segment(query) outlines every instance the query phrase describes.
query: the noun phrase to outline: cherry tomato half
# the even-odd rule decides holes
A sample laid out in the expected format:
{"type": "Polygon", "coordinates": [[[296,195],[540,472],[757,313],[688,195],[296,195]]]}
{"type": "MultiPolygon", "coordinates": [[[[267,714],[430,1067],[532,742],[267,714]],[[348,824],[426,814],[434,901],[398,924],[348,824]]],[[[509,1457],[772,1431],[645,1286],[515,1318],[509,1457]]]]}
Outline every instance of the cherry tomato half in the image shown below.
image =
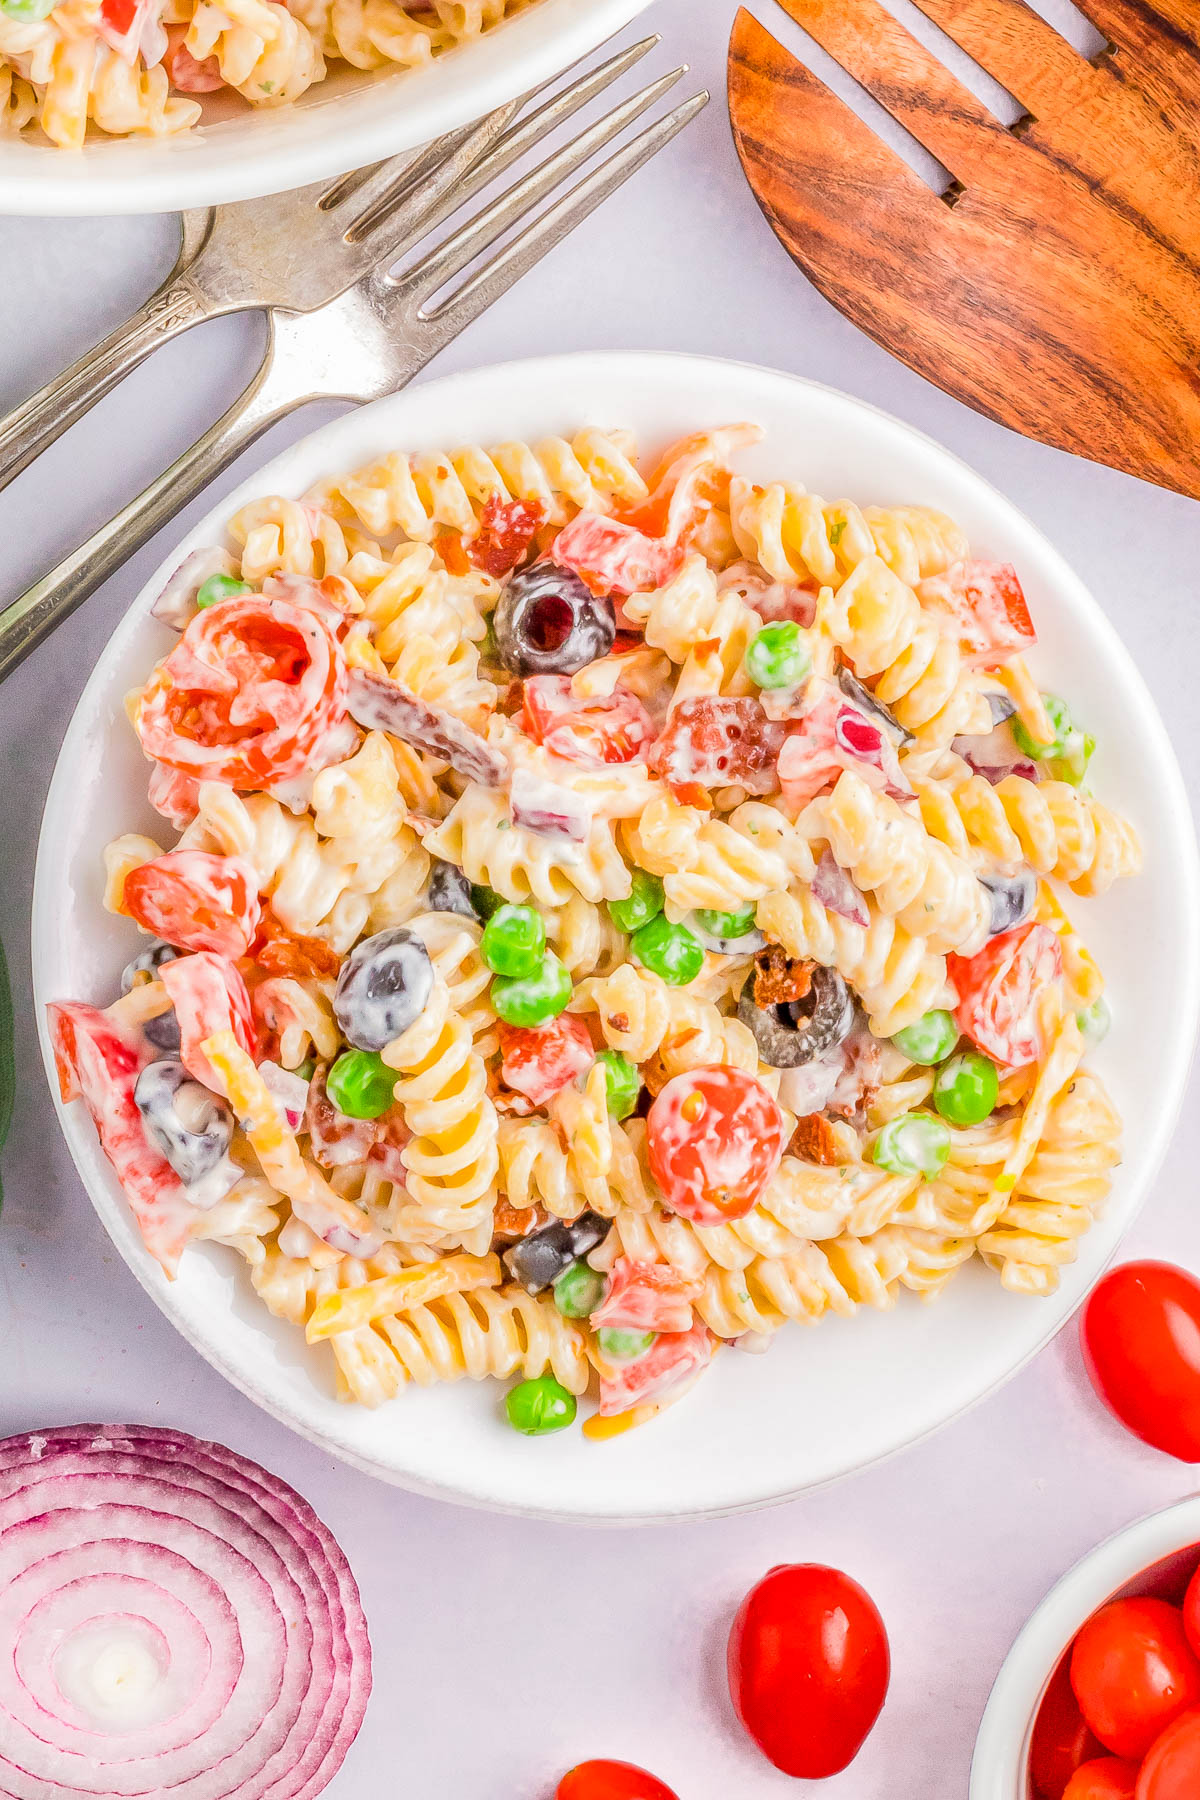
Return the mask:
{"type": "Polygon", "coordinates": [[[1093,1614],[1076,1637],[1071,1658],[1071,1680],[1083,1714],[1102,1744],[1118,1757],[1142,1757],[1158,1735],[1183,1712],[1200,1704],[1200,1666],[1187,1641],[1181,1610],[1158,1599],[1134,1598],[1115,1601],[1093,1614]]]}
{"type": "Polygon", "coordinates": [[[1038,1800],[1062,1800],[1069,1781],[1079,1767],[1103,1755],[1103,1748],[1090,1729],[1081,1712],[1070,1681],[1070,1660],[1068,1655],[1059,1664],[1049,1683],[1034,1726],[1030,1759],[1030,1774],[1038,1800]]]}
{"type": "Polygon", "coordinates": [[[676,1794],[662,1782],[644,1770],[627,1763],[601,1759],[577,1765],[563,1777],[556,1790],[555,1800],[677,1800],[676,1794]]]}
{"type": "Polygon", "coordinates": [[[1134,1762],[1113,1757],[1107,1757],[1090,1761],[1080,1767],[1072,1777],[1064,1791],[1063,1800],[1134,1800],[1139,1767],[1134,1762]]]}
{"type": "Polygon", "coordinates": [[[261,911],[256,870],[240,856],[222,856],[192,848],[167,853],[136,867],[125,877],[122,900],[123,909],[147,930],[181,950],[213,952],[234,959],[245,955],[257,929],[261,911]]]}
{"type": "Polygon", "coordinates": [[[877,1608],[862,1587],[843,1572],[820,1565],[776,1566],[746,1596],[733,1623],[728,1646],[728,1675],[733,1703],[741,1723],[766,1757],[783,1772],[798,1778],[823,1778],[841,1771],[854,1759],[877,1720],[891,1677],[887,1635],[877,1608]]]}
{"type": "Polygon", "coordinates": [[[671,1079],[660,1091],[647,1116],[647,1144],[651,1168],[669,1207],[695,1224],[718,1225],[747,1215],[778,1168],[784,1145],[783,1116],[771,1093],[754,1077],[726,1065],[693,1069],[671,1079]]]}
{"type": "Polygon", "coordinates": [[[960,998],[955,1016],[960,1029],[981,1050],[1000,1065],[1016,1069],[1034,1062],[1040,1054],[1041,1037],[1037,1019],[1037,1004],[1046,987],[1060,977],[1063,955],[1057,934],[1047,925],[1030,921],[992,938],[974,957],[949,956],[947,970],[960,998]]]}
{"type": "Polygon", "coordinates": [[[1200,1283],[1188,1271],[1160,1262],[1130,1262],[1111,1271],[1096,1285],[1084,1308],[1081,1325],[1083,1354],[1090,1378],[1101,1399],[1128,1429],[1151,1445],[1186,1462],[1200,1462],[1200,1283]]]}
{"type": "Polygon", "coordinates": [[[1183,1714],[1153,1744],[1141,1768],[1136,1788],[1136,1800],[1195,1800],[1200,1793],[1200,1709],[1183,1714]]]}

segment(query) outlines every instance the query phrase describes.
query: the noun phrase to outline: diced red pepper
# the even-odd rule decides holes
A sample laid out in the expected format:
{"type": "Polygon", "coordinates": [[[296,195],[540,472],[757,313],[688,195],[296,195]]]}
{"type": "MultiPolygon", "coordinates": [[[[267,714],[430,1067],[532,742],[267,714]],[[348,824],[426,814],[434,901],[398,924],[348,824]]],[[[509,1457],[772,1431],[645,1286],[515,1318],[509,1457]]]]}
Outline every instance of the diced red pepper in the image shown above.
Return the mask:
{"type": "Polygon", "coordinates": [[[205,951],[163,963],[158,972],[175,1008],[181,1035],[180,1059],[193,1078],[214,1091],[221,1092],[221,1081],[202,1052],[201,1045],[218,1031],[230,1030],[250,1056],[257,1060],[259,1049],[249,994],[236,964],[228,958],[205,951]]]}
{"type": "Polygon", "coordinates": [[[1010,564],[974,561],[958,563],[939,576],[929,578],[920,585],[921,600],[946,612],[954,620],[968,667],[992,668],[1036,643],[1036,634],[1017,572],[1010,564]]]}
{"type": "Polygon", "coordinates": [[[624,595],[661,587],[678,573],[684,562],[684,549],[659,538],[653,538],[629,524],[589,512],[581,512],[556,536],[550,549],[553,562],[576,573],[593,592],[599,595],[624,595]]]}
{"type": "Polygon", "coordinates": [[[575,696],[569,676],[546,675],[529,678],[524,682],[522,728],[527,735],[563,759],[598,766],[608,763],[625,763],[643,757],[656,732],[645,706],[633,695],[619,688],[612,695],[583,699],[575,696]]]}
{"type": "Polygon", "coordinates": [[[593,1330],[605,1326],[670,1333],[688,1332],[693,1324],[693,1302],[700,1297],[704,1283],[688,1278],[668,1264],[621,1258],[614,1263],[604,1300],[590,1320],[593,1330]]]}

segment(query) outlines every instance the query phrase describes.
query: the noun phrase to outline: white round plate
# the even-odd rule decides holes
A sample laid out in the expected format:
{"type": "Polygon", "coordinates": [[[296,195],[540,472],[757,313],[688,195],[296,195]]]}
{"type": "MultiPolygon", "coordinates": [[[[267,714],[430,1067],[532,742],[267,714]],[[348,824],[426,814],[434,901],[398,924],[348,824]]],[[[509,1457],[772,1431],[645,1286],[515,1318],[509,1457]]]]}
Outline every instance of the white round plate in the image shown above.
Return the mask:
{"type": "Polygon", "coordinates": [[[483,36],[415,70],[384,69],[368,75],[341,63],[294,104],[271,109],[240,107],[173,137],[89,137],[82,150],[70,153],[35,136],[0,136],[0,214],[84,216],[179,211],[288,191],[411,149],[478,118],[558,74],[632,20],[650,0],[542,0],[483,36]]]}
{"type": "Polygon", "coordinates": [[[492,1383],[412,1392],[372,1412],[336,1403],[326,1362],[307,1353],[300,1333],[267,1315],[229,1252],[191,1248],[171,1285],[147,1256],[81,1105],[61,1110],[62,1126],[94,1205],[131,1268],[182,1333],[245,1393],[301,1432],[384,1479],[476,1503],[546,1515],[632,1520],[734,1510],[783,1498],[883,1457],[940,1426],[1013,1374],[1063,1324],[1115,1250],[1158,1167],[1181,1100],[1198,1009],[1197,849],[1180,772],[1150,697],[1110,624],[1058,554],[1009,502],[943,448],[868,405],[813,383],[739,364],[693,357],[612,353],[547,358],[435,380],[342,418],[279,456],[187,535],[133,604],[87,683],[61,752],[43,820],[33,908],[36,998],[109,1002],[134,940],[131,926],[101,911],[103,845],[120,831],[164,829],[145,801],[146,766],[122,709],[122,698],[173,640],[148,614],[153,599],[186,550],[217,541],[236,506],[273,491],[295,498],[327,474],[350,470],[395,449],[428,450],[625,424],[652,453],[683,432],[745,418],[763,425],[766,441],[739,465],[758,478],[789,477],[824,495],[880,504],[924,502],[949,512],[967,528],[975,554],[1015,563],[1040,633],[1033,669],[1096,734],[1095,791],[1136,822],[1145,846],[1145,873],[1096,902],[1071,906],[1109,979],[1115,1026],[1096,1060],[1123,1112],[1133,1155],[1118,1172],[1110,1204],[1051,1300],[1013,1296],[982,1266],[967,1267],[931,1307],[906,1294],[893,1311],[783,1330],[766,1357],[723,1353],[690,1396],[650,1426],[598,1447],[573,1430],[534,1443],[508,1430],[492,1383]],[[1170,993],[1172,1005],[1149,1007],[1147,997],[1170,993]]]}

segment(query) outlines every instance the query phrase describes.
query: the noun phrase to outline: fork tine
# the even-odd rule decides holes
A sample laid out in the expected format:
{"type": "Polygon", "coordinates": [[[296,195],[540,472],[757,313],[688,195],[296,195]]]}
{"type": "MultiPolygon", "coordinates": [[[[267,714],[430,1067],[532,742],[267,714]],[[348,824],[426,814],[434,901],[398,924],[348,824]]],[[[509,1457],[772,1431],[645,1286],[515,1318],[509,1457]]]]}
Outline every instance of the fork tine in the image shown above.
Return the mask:
{"type": "MultiPolygon", "coordinates": [[[[1129,51],[1137,66],[1133,72],[1135,83],[1140,73],[1149,73],[1174,93],[1195,74],[1200,57],[1196,42],[1196,14],[1194,0],[1153,0],[1153,4],[1130,4],[1130,0],[1078,0],[1079,10],[1109,41],[1110,48],[1129,51]]],[[[1190,86],[1186,97],[1190,108],[1195,102],[1190,86]]]]}
{"type": "Polygon", "coordinates": [[[393,282],[396,289],[404,293],[430,296],[490,246],[595,153],[664,95],[687,70],[681,65],[622,102],[529,173],[448,237],[431,255],[393,282]]]}
{"type": "Polygon", "coordinates": [[[958,231],[958,217],[903,160],[743,7],[734,21],[729,60],[729,105],[736,149],[758,200],[785,248],[817,288],[860,328],[883,340],[894,295],[908,295],[908,316],[928,310],[939,272],[947,256],[947,234],[958,231]]]}
{"type": "Polygon", "coordinates": [[[421,312],[432,341],[431,356],[474,320],[691,122],[709,102],[709,92],[701,91],[647,128],[588,175],[552,207],[538,217],[438,307],[421,312]]]}
{"type": "Polygon", "coordinates": [[[1072,109],[1104,83],[1100,72],[1022,0],[914,0],[919,9],[1012,94],[1031,113],[1040,119],[1051,117],[1072,109]]]}
{"type": "Polygon", "coordinates": [[[398,260],[424,236],[515,163],[533,145],[620,78],[661,41],[656,33],[625,49],[543,103],[532,114],[513,123],[437,207],[423,216],[417,229],[408,220],[394,221],[395,201],[380,207],[367,224],[358,221],[355,238],[390,224],[399,227],[380,239],[380,254],[398,260]]]}
{"type": "Polygon", "coordinates": [[[961,182],[969,183],[972,178],[1021,153],[1019,145],[974,95],[964,86],[876,0],[779,0],[790,16],[961,182]]]}
{"type": "Polygon", "coordinates": [[[447,197],[453,195],[476,162],[499,141],[518,112],[522,101],[516,100],[490,113],[471,127],[458,129],[437,140],[398,170],[393,165],[403,159],[392,159],[381,165],[353,197],[361,206],[343,234],[349,244],[361,241],[378,221],[404,210],[404,229],[414,231],[428,229],[428,222],[447,197]]]}

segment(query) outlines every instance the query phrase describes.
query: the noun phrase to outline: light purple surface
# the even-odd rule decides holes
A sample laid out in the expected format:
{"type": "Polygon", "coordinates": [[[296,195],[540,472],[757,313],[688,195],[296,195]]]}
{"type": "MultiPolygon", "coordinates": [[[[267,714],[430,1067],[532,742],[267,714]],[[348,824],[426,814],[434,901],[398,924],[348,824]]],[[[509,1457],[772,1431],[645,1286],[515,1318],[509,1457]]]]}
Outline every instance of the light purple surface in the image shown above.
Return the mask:
{"type": "MultiPolygon", "coordinates": [[[[842,1485],[765,1514],[668,1529],[604,1532],[490,1517],[408,1497],[344,1468],[258,1413],[177,1338],[108,1245],[58,1135],[29,1020],[28,910],[38,819],[58,744],[94,653],[168,543],[148,548],[0,691],[0,916],[18,1007],[19,1110],[4,1165],[6,1205],[0,1241],[0,1435],[43,1423],[126,1416],[220,1438],[294,1482],[337,1533],[359,1577],[376,1653],[376,1695],[357,1744],[328,1792],[336,1800],[548,1800],[559,1773],[587,1755],[622,1756],[653,1769],[687,1800],[762,1800],[817,1793],[841,1800],[962,1800],[975,1732],[991,1681],[1020,1623],[1059,1573],[1108,1531],[1196,1488],[1194,1474],[1125,1438],[1091,1400],[1070,1328],[1002,1393],[929,1442],[842,1485]],[[774,1562],[812,1559],[842,1565],[869,1587],[890,1625],[894,1687],[880,1726],[850,1772],[811,1789],[774,1773],[740,1737],[723,1695],[723,1635],[742,1591],[774,1562]]],[[[450,350],[441,370],[555,350],[598,347],[676,348],[738,356],[817,377],[874,401],[948,444],[1024,508],[1082,574],[1138,658],[1190,772],[1200,752],[1196,570],[1200,565],[1200,512],[1194,504],[1024,441],[965,410],[889,359],[806,286],[768,231],[741,180],[720,98],[732,0],[661,0],[648,19],[719,97],[699,124],[450,350]]],[[[238,393],[258,358],[259,327],[230,320],[173,345],[0,498],[6,599],[156,473],[238,393]]],[[[169,264],[174,238],[165,220],[0,224],[0,407],[11,404],[119,320],[169,264]]],[[[1194,1082],[1179,1136],[1127,1250],[1200,1264],[1192,1134],[1194,1082]]],[[[279,429],[221,481],[225,492],[276,448],[330,416],[317,409],[279,429]]]]}

